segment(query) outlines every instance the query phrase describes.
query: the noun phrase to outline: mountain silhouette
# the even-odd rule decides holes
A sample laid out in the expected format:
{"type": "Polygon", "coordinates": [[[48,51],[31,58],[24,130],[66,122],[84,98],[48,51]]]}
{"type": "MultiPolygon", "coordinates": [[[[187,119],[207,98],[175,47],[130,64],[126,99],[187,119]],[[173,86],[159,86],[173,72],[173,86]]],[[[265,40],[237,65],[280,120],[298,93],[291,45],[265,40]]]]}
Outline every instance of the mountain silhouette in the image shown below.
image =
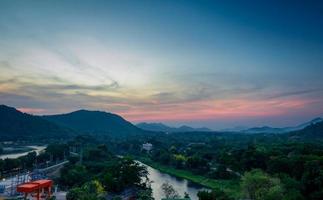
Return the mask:
{"type": "Polygon", "coordinates": [[[14,108],[4,105],[0,105],[0,132],[1,140],[24,139],[32,139],[30,140],[37,139],[64,138],[76,134],[73,130],[66,128],[60,127],[60,126],[46,120],[39,116],[36,116],[21,112],[14,108]]]}
{"type": "Polygon", "coordinates": [[[159,132],[196,132],[209,132],[213,130],[206,128],[194,128],[187,126],[182,126],[177,128],[175,127],[171,127],[166,125],[162,123],[148,123],[144,122],[136,125],[138,127],[144,130],[159,132]]]}
{"type": "Polygon", "coordinates": [[[118,115],[106,112],[99,111],[79,110],[77,111],[65,114],[51,115],[43,116],[43,118],[47,120],[55,123],[61,126],[68,127],[80,132],[87,133],[95,133],[115,135],[121,134],[125,135],[130,134],[136,134],[144,132],[139,128],[135,126],[118,115]]]}
{"type": "Polygon", "coordinates": [[[312,120],[301,124],[296,126],[287,127],[279,128],[275,128],[267,126],[259,127],[250,128],[245,130],[240,131],[240,132],[251,133],[285,133],[289,132],[303,129],[313,124],[315,124],[323,121],[323,119],[319,117],[312,120]]]}

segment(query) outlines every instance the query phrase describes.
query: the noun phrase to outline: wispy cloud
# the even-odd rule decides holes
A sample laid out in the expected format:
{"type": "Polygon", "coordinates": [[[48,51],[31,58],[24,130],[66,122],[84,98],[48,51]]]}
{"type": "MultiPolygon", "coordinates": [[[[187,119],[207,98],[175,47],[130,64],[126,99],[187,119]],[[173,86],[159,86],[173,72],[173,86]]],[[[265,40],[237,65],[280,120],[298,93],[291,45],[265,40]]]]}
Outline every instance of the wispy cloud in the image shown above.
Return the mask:
{"type": "Polygon", "coordinates": [[[273,95],[267,98],[272,99],[281,98],[293,96],[301,96],[303,95],[316,93],[321,94],[323,97],[323,89],[310,89],[306,90],[302,90],[290,91],[281,92],[278,94],[273,95]]]}
{"type": "MultiPolygon", "coordinates": [[[[180,121],[209,120],[213,122],[222,119],[234,121],[249,118],[267,118],[272,120],[281,116],[314,116],[320,114],[323,107],[322,57],[320,26],[300,28],[300,31],[310,28],[317,37],[314,43],[312,38],[291,40],[269,33],[264,41],[264,35],[236,25],[231,16],[213,19],[217,6],[202,12],[189,5],[179,8],[178,12],[164,12],[159,6],[141,5],[151,9],[133,9],[131,4],[118,4],[107,2],[99,6],[80,2],[75,10],[75,4],[64,2],[53,5],[48,2],[39,3],[12,2],[0,2],[0,28],[1,32],[0,43],[0,103],[11,105],[24,111],[40,114],[66,112],[81,108],[110,111],[118,113],[133,121],[180,121]],[[95,15],[88,11],[90,7],[96,11],[95,15]],[[117,12],[122,7],[129,12],[117,12]]],[[[283,27],[283,33],[288,30],[283,27]]]]}

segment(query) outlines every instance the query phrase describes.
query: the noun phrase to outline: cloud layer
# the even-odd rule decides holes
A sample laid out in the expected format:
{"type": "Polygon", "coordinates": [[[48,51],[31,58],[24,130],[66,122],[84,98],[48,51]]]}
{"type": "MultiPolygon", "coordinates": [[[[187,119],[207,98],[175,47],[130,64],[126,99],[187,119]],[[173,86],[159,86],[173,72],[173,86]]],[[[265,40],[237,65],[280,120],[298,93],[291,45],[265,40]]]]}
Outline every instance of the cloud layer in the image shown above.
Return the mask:
{"type": "MultiPolygon", "coordinates": [[[[286,22],[290,31],[284,32],[285,28],[271,25],[282,21],[273,15],[272,21],[266,21],[265,16],[259,15],[262,24],[251,20],[248,25],[243,19],[248,16],[240,13],[241,18],[235,18],[228,13],[221,13],[221,5],[205,7],[188,4],[183,5],[162,3],[158,5],[151,3],[134,5],[130,2],[121,5],[116,2],[89,4],[82,2],[77,6],[63,2],[53,5],[47,2],[0,2],[0,103],[14,106],[23,111],[36,114],[49,114],[67,112],[82,108],[115,112],[134,122],[147,121],[161,121],[175,124],[188,123],[195,125],[204,125],[217,129],[225,126],[266,124],[273,125],[283,125],[295,121],[300,122],[323,114],[323,100],[322,63],[323,53],[322,36],[319,26],[308,27],[308,23],[302,24],[309,32],[303,34],[301,38],[293,34],[297,27],[286,22]],[[267,32],[259,31],[261,27],[267,32]]],[[[317,12],[313,9],[303,20],[320,23],[317,18],[310,18],[317,12]]]]}

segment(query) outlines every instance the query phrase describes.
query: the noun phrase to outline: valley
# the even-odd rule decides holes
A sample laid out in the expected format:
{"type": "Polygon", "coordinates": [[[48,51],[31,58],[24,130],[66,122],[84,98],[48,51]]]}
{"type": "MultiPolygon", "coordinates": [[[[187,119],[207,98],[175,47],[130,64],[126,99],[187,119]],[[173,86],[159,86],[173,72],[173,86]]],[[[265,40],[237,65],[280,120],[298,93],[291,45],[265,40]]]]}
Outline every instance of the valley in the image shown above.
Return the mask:
{"type": "MultiPolygon", "coordinates": [[[[202,199],[201,195],[214,195],[220,198],[230,200],[238,199],[253,194],[244,192],[250,178],[257,184],[258,176],[269,182],[274,181],[279,181],[279,191],[273,195],[288,198],[314,198],[313,194],[320,195],[320,186],[315,184],[308,188],[307,184],[312,180],[308,173],[317,173],[315,177],[320,177],[323,155],[322,137],[323,123],[319,121],[315,123],[311,123],[303,129],[279,134],[270,132],[249,134],[238,132],[197,131],[181,132],[171,132],[141,130],[117,115],[96,111],[77,111],[70,114],[51,116],[31,116],[47,125],[34,126],[38,132],[35,136],[32,132],[24,131],[28,134],[24,140],[13,140],[8,143],[16,143],[17,149],[24,150],[18,145],[30,142],[36,142],[45,146],[29,146],[26,152],[19,152],[15,154],[1,155],[0,172],[5,176],[22,171],[43,168],[62,162],[62,166],[53,173],[43,174],[49,178],[53,178],[59,189],[65,193],[68,200],[78,199],[77,195],[85,195],[88,185],[94,184],[98,190],[92,194],[93,199],[105,196],[109,198],[128,198],[143,195],[148,198],[161,199],[165,193],[162,188],[166,184],[170,184],[175,191],[174,195],[180,197],[189,196],[192,200],[202,199]],[[42,135],[42,126],[46,133],[47,127],[56,127],[56,131],[67,130],[70,134],[66,134],[63,138],[57,138],[54,133],[42,135]],[[145,164],[134,165],[136,159],[145,164]],[[122,167],[128,167],[126,171],[122,171],[122,167]],[[116,168],[120,169],[111,171],[116,168]]],[[[22,114],[14,109],[1,106],[0,115],[5,115],[10,119],[15,119],[24,116],[19,122],[22,127],[31,127],[30,123],[28,114],[22,114]]],[[[14,130],[7,124],[0,132],[14,130]]]]}

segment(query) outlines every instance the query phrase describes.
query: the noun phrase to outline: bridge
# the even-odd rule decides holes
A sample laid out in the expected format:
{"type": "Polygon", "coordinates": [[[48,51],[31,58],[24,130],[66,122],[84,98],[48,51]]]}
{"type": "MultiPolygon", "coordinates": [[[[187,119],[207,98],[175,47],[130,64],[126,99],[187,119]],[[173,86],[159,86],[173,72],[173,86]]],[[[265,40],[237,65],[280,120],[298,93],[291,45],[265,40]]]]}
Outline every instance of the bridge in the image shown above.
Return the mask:
{"type": "Polygon", "coordinates": [[[55,170],[56,170],[66,164],[70,162],[67,160],[66,160],[61,162],[48,167],[40,169],[38,169],[38,171],[44,173],[49,172],[55,170]]]}

